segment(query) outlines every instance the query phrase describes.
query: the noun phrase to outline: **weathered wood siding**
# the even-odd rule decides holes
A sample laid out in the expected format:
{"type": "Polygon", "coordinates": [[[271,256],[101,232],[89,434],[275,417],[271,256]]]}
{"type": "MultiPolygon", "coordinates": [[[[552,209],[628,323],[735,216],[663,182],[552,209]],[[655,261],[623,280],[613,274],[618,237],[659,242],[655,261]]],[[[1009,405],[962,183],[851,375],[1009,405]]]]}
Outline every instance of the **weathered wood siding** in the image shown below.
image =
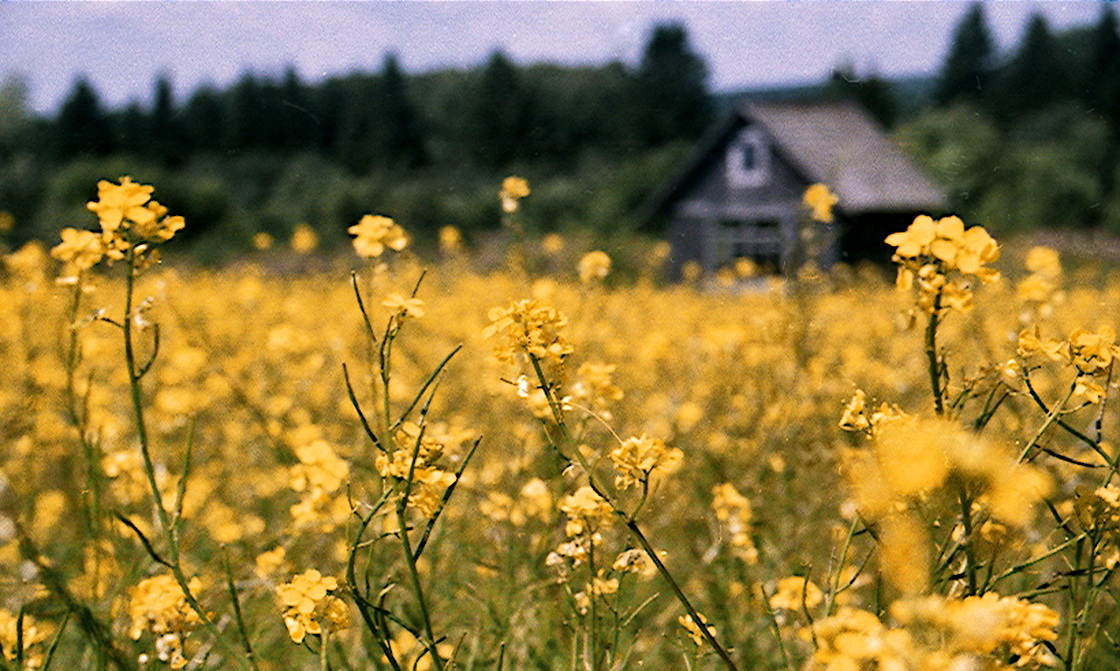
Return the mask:
{"type": "MultiPolygon", "coordinates": [[[[760,128],[754,128],[764,139],[767,169],[766,179],[757,185],[743,186],[732,182],[727,169],[727,159],[732,144],[727,145],[709,161],[685,196],[675,203],[671,211],[667,237],[673,248],[673,275],[679,278],[681,266],[690,261],[696,261],[707,272],[711,272],[727,261],[728,247],[739,250],[748,255],[776,244],[776,264],[785,267],[796,241],[801,214],[801,197],[808,182],[781,154],[771,137],[760,128]],[[765,227],[756,231],[732,229],[726,226],[729,221],[750,224],[774,223],[776,228],[765,227]]],[[[742,126],[734,137],[748,126],[742,126]]]]}

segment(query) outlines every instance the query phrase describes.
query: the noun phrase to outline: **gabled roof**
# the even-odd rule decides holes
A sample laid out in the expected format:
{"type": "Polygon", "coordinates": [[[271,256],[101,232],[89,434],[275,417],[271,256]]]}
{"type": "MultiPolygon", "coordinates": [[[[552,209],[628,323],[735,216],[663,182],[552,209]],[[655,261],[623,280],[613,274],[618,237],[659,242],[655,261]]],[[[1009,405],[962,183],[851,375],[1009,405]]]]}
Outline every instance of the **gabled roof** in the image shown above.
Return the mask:
{"type": "Polygon", "coordinates": [[[702,172],[736,136],[739,129],[750,122],[759,124],[775,141],[777,152],[793,165],[808,181],[825,183],[839,196],[839,210],[851,214],[900,211],[928,211],[943,207],[945,193],[926,177],[873,119],[856,104],[848,101],[823,101],[819,102],[745,102],[738,106],[703,138],[694,153],[652,199],[647,213],[654,216],[685,194],[702,172]]]}

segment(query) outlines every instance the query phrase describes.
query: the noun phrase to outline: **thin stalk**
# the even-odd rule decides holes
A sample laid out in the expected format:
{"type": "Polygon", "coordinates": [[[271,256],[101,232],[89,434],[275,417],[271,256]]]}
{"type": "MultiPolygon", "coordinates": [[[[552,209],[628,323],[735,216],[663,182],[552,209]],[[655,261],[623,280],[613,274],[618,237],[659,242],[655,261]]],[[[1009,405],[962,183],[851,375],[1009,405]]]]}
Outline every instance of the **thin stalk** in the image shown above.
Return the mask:
{"type": "Polygon", "coordinates": [[[927,325],[925,336],[925,349],[928,361],[928,369],[936,414],[940,416],[944,414],[944,392],[941,386],[942,370],[942,364],[939,359],[937,348],[936,336],[939,323],[939,314],[941,306],[942,293],[939,289],[935,297],[927,325]]]}
{"type": "Polygon", "coordinates": [[[787,671],[795,671],[795,668],[784,643],[777,617],[769,602],[770,597],[766,592],[765,587],[760,584],[760,588],[764,600],[764,604],[782,656],[787,671]]]}
{"type": "Polygon", "coordinates": [[[1037,430],[1031,439],[1025,446],[1018,457],[1018,462],[1022,462],[1026,458],[1030,451],[1041,439],[1046,430],[1057,420],[1066,402],[1072,397],[1075,387],[1071,384],[1070,388],[1063,400],[1051,408],[1051,409],[1043,423],[1037,430]]]}
{"type": "Polygon", "coordinates": [[[167,538],[172,572],[188,603],[224,650],[244,666],[248,665],[246,660],[235,654],[208,613],[202,607],[189,587],[189,583],[182,569],[179,550],[178,533],[165,506],[156,478],[150,447],[143,407],[141,378],[143,373],[137,369],[132,333],[133,316],[132,312],[136,271],[136,256],[135,245],[130,245],[126,257],[127,268],[124,318],[121,325],[124,340],[125,356],[133,412],[146,475],[160,525],[167,538]]]}
{"type": "Polygon", "coordinates": [[[600,654],[598,637],[599,631],[599,620],[597,602],[595,591],[594,539],[592,533],[589,538],[588,553],[589,588],[590,610],[589,643],[590,649],[591,667],[592,671],[598,671],[600,654]]]}
{"type": "Polygon", "coordinates": [[[968,588],[968,596],[976,595],[978,589],[971,513],[972,501],[967,491],[966,485],[962,480],[958,485],[958,497],[960,505],[961,517],[964,534],[962,545],[965,553],[966,569],[966,576],[968,588]]]}
{"type": "Polygon", "coordinates": [[[859,518],[856,517],[849,526],[834,575],[830,580],[831,583],[826,602],[825,613],[825,617],[830,616],[835,603],[835,599],[839,592],[841,579],[848,552],[850,547],[859,518]]]}
{"type": "Polygon", "coordinates": [[[54,656],[60,643],[64,632],[70,619],[72,612],[71,610],[67,610],[49,647],[46,654],[41,671],[49,671],[54,656]]]}
{"type": "Polygon", "coordinates": [[[407,525],[405,517],[406,498],[403,497],[397,508],[397,516],[400,529],[401,546],[413,590],[420,612],[426,640],[425,644],[432,658],[437,671],[441,671],[444,667],[442,658],[438,652],[429,614],[407,530],[407,525]]]}
{"type": "Polygon", "coordinates": [[[704,624],[699,614],[662,561],[640,528],[632,515],[628,514],[596,480],[590,464],[576,445],[564,418],[562,409],[537,357],[533,354],[529,354],[540,387],[545,394],[554,418],[570,452],[574,455],[586,474],[589,486],[612,507],[616,515],[624,519],[627,527],[654,563],[661,575],[708,642],[731,671],[739,671],[728,653],[704,624]]]}
{"type": "Polygon", "coordinates": [[[225,569],[227,586],[233,606],[238,629],[249,665],[255,671],[259,671],[255,655],[244,619],[240,604],[238,592],[235,584],[229,559],[223,548],[223,564],[225,569]]]}

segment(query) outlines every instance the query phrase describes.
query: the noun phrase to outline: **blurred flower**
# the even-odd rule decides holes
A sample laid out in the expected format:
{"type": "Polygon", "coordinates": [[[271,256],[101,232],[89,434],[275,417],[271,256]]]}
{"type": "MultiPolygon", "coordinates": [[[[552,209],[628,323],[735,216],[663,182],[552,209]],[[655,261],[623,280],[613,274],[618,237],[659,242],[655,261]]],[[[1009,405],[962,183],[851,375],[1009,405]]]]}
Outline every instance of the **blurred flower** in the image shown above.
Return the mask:
{"type": "Polygon", "coordinates": [[[305,223],[299,223],[293,230],[290,240],[290,246],[292,250],[300,254],[309,254],[317,248],[319,243],[319,236],[315,230],[309,225],[305,223]]]}

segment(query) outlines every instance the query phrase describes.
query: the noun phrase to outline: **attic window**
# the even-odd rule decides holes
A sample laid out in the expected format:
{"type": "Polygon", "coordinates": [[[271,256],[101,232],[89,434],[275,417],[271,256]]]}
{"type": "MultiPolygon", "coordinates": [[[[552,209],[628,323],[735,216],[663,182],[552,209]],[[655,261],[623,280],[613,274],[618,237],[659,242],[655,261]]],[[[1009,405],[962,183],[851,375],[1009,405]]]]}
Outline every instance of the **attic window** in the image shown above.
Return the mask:
{"type": "Polygon", "coordinates": [[[754,129],[746,129],[740,133],[728,149],[726,169],[729,182],[734,186],[743,187],[756,187],[765,184],[769,175],[769,152],[761,132],[754,129]]]}

